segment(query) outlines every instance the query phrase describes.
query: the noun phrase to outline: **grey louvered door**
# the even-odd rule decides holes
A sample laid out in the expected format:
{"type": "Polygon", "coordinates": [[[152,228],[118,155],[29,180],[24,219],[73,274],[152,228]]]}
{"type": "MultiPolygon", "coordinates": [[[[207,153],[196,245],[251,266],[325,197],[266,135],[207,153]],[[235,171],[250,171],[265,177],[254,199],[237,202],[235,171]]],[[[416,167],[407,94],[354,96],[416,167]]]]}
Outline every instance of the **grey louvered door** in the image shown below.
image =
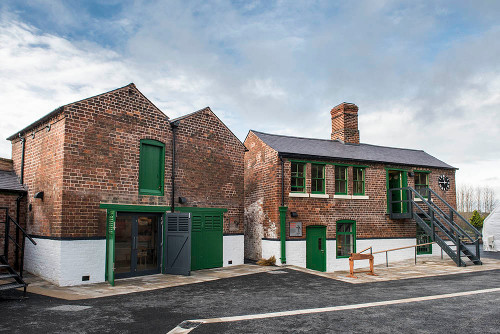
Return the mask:
{"type": "Polygon", "coordinates": [[[190,275],[191,267],[191,213],[168,213],[166,216],[166,221],[164,243],[163,247],[164,251],[165,266],[164,273],[182,275],[190,275]]]}

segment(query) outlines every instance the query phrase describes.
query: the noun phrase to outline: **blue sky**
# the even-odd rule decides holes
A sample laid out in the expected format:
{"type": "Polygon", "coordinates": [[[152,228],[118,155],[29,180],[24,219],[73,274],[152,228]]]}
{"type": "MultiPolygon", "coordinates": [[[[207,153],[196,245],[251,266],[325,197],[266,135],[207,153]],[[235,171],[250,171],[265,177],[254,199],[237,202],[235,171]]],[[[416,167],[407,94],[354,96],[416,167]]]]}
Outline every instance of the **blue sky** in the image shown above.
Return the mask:
{"type": "MultiPolygon", "coordinates": [[[[5,138],[58,106],[134,82],[140,90],[171,118],[208,106],[243,140],[249,129],[292,135],[329,138],[330,130],[329,110],[343,100],[359,105],[359,125],[362,142],[382,145],[421,149],[461,169],[457,173],[458,183],[493,186],[500,195],[500,61],[500,1],[137,1],[7,1],[0,3],[0,93],[2,119],[0,130],[5,138]]],[[[10,144],[4,140],[0,144],[0,156],[10,157],[10,144]]]]}

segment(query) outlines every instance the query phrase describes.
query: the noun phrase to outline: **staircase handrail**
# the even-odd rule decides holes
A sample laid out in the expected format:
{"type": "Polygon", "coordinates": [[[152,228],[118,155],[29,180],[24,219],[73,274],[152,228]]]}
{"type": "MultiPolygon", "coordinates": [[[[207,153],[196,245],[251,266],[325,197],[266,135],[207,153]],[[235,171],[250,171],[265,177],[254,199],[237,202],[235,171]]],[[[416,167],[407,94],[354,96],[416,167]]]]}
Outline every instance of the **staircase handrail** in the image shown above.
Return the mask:
{"type": "Polygon", "coordinates": [[[442,218],[446,218],[446,221],[450,222],[451,224],[457,228],[461,232],[461,236],[466,237],[470,240],[470,241],[475,242],[475,239],[470,236],[466,231],[462,229],[462,227],[455,222],[451,218],[447,218],[445,217],[450,217],[444,213],[433,201],[429,201],[430,204],[442,214],[442,218]]]}
{"type": "MultiPolygon", "coordinates": [[[[30,241],[31,242],[35,245],[37,244],[27,232],[9,215],[8,218],[9,219],[13,222],[16,226],[30,241]]],[[[20,247],[17,243],[15,244],[19,247],[20,247]]]]}
{"type": "MultiPolygon", "coordinates": [[[[454,238],[454,236],[449,234],[445,229],[438,224],[433,225],[435,226],[440,230],[451,240],[455,239],[454,238]]],[[[427,218],[430,220],[431,220],[431,218],[418,204],[414,203],[418,209],[420,209],[426,217],[427,218]]],[[[453,230],[455,233],[459,234],[457,230],[452,226],[450,226],[453,230]]],[[[441,221],[440,224],[442,224],[441,221]]]]}
{"type": "Polygon", "coordinates": [[[430,191],[438,198],[455,214],[467,224],[472,230],[476,235],[478,238],[482,236],[482,233],[480,232],[471,224],[461,215],[451,206],[435,192],[432,189],[428,188],[429,190],[430,191]]]}

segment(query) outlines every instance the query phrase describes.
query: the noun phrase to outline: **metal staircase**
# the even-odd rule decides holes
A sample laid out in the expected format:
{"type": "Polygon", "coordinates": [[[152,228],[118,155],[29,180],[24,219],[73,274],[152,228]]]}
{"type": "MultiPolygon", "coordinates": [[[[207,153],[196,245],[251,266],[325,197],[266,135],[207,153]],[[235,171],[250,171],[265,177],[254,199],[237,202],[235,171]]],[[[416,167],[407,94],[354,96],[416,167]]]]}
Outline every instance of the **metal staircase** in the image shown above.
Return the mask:
{"type": "Polygon", "coordinates": [[[391,219],[413,219],[450,257],[458,266],[467,266],[463,258],[468,258],[474,265],[481,265],[479,245],[479,241],[482,234],[442,198],[430,188],[424,188],[417,191],[411,187],[405,187],[403,188],[393,188],[388,191],[389,214],[391,219]]]}
{"type": "Polygon", "coordinates": [[[0,255],[0,291],[8,290],[11,289],[24,288],[24,297],[26,294],[26,290],[28,285],[23,278],[24,255],[25,241],[26,238],[35,245],[37,244],[18,223],[10,216],[6,207],[0,207],[0,214],[3,210],[5,212],[4,219],[0,224],[4,224],[3,254],[0,255]],[[17,271],[9,262],[9,247],[11,242],[14,246],[15,254],[20,254],[21,260],[17,271]],[[16,230],[22,232],[22,237],[21,246],[10,234],[11,223],[13,223],[16,230]]]}

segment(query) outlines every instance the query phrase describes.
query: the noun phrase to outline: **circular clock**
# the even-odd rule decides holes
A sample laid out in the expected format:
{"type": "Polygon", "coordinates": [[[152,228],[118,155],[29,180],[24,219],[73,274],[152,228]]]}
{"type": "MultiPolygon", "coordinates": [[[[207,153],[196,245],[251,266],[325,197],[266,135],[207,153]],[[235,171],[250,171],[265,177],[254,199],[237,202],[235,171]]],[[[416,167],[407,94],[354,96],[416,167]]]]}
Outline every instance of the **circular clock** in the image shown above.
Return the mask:
{"type": "Polygon", "coordinates": [[[445,175],[440,175],[438,179],[438,182],[440,189],[446,191],[450,189],[450,182],[449,178],[445,175]]]}

